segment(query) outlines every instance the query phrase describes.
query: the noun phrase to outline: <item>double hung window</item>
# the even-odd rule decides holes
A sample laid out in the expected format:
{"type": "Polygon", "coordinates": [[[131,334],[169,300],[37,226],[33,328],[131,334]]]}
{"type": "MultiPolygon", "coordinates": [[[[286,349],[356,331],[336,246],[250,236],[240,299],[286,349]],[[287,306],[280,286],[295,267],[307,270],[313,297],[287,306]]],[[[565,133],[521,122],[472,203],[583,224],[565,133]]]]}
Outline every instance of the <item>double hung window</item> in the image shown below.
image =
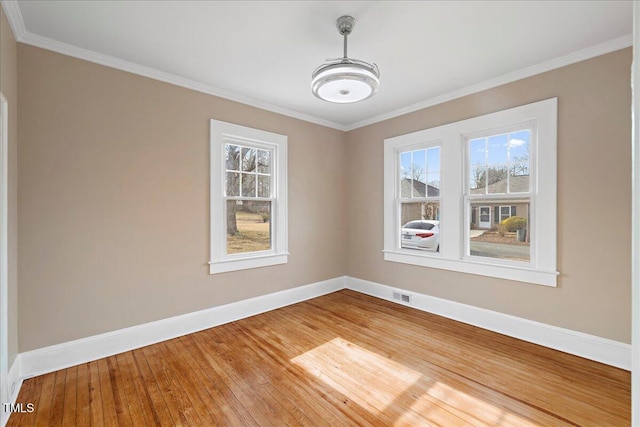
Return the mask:
{"type": "Polygon", "coordinates": [[[287,259],[287,234],[286,211],[287,202],[286,181],[286,156],[287,140],[286,136],[271,133],[223,122],[211,120],[211,249],[210,272],[214,273],[286,263],[287,259]]]}
{"type": "Polygon", "coordinates": [[[555,98],[384,140],[384,256],[386,260],[552,286],[556,286],[556,197],[557,101],[555,98]],[[424,223],[432,230],[418,230],[424,223]]]}

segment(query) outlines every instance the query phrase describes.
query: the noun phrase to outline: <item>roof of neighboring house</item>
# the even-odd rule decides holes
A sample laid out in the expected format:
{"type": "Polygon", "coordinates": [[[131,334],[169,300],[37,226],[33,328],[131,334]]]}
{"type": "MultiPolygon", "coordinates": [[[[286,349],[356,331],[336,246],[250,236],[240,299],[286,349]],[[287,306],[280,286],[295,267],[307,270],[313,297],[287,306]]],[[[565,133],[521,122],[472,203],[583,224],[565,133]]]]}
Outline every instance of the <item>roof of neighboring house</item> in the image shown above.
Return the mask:
{"type": "MultiPolygon", "coordinates": [[[[522,175],[518,176],[513,176],[509,178],[510,184],[510,193],[525,192],[529,192],[529,175],[522,175]]],[[[507,194],[507,179],[488,185],[488,194],[507,194]]],[[[485,194],[484,188],[482,188],[469,190],[471,194],[485,194]]]]}
{"type": "Polygon", "coordinates": [[[413,185],[413,197],[439,197],[439,189],[431,185],[425,183],[418,180],[414,180],[407,178],[403,178],[401,182],[401,194],[411,194],[411,188],[413,185]],[[426,194],[425,189],[427,190],[428,194],[426,194]]]}

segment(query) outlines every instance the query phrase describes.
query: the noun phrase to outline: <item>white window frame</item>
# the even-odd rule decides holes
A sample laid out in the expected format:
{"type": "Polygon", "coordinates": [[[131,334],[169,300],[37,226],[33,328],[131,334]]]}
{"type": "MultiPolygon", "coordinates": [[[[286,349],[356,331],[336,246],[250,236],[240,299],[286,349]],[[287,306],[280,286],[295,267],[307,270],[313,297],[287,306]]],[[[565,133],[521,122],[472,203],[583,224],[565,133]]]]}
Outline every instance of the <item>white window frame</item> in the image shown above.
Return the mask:
{"type": "Polygon", "coordinates": [[[557,97],[546,100],[388,139],[384,141],[384,260],[390,261],[549,286],[557,287],[557,226],[556,222],[557,202],[557,97]],[[470,211],[465,195],[467,179],[466,162],[466,142],[469,136],[513,127],[522,123],[534,123],[535,143],[530,149],[531,203],[531,263],[510,262],[506,260],[466,256],[465,252],[469,236],[470,211]],[[399,240],[397,198],[399,171],[398,153],[438,140],[441,150],[440,253],[433,253],[400,248],[399,240]]]}
{"type": "Polygon", "coordinates": [[[210,274],[262,267],[287,263],[288,259],[287,182],[287,136],[211,119],[210,125],[210,274]],[[271,151],[271,198],[255,198],[256,200],[271,201],[271,246],[270,250],[233,254],[227,254],[225,175],[226,171],[225,148],[227,143],[242,146],[271,151]]]}

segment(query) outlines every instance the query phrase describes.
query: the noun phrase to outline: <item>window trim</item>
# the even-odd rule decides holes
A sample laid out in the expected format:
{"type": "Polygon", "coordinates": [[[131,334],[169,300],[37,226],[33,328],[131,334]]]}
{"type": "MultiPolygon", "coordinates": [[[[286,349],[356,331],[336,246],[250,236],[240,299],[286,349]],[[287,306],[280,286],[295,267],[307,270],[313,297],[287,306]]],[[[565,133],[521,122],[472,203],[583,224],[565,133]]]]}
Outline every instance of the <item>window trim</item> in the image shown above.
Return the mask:
{"type": "Polygon", "coordinates": [[[531,283],[553,287],[557,286],[557,200],[557,97],[541,101],[384,140],[384,260],[531,283]],[[478,257],[465,257],[465,242],[469,239],[468,223],[472,213],[466,207],[465,192],[467,179],[466,170],[465,142],[470,135],[496,131],[535,120],[536,144],[532,148],[530,168],[536,168],[532,173],[531,194],[534,207],[531,211],[532,255],[532,264],[478,257]],[[437,140],[441,140],[441,216],[440,223],[441,237],[439,254],[419,253],[410,249],[399,249],[398,238],[395,226],[397,222],[396,197],[396,180],[399,175],[397,157],[399,152],[406,151],[411,147],[418,147],[437,140]],[[535,233],[544,228],[544,235],[534,239],[535,233]]]}
{"type": "Polygon", "coordinates": [[[210,248],[209,273],[213,274],[287,263],[288,259],[287,183],[287,136],[211,119],[210,124],[210,248]],[[225,195],[225,175],[226,171],[225,156],[225,147],[227,143],[248,147],[271,150],[272,154],[272,181],[271,198],[267,199],[261,198],[239,197],[243,199],[255,199],[261,201],[271,201],[271,249],[262,251],[233,254],[226,254],[227,237],[226,232],[226,200],[236,198],[225,195]]]}

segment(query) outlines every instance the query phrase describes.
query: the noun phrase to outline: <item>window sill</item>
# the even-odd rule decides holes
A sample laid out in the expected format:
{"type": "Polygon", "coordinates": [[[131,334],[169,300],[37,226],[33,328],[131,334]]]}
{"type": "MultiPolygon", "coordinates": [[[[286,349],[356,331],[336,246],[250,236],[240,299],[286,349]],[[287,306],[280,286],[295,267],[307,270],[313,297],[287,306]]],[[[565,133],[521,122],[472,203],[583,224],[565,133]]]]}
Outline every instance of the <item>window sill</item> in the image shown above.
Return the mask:
{"type": "Polygon", "coordinates": [[[413,254],[403,251],[384,251],[384,260],[388,261],[459,272],[498,278],[553,287],[557,287],[557,277],[559,273],[556,271],[549,271],[525,267],[478,262],[471,260],[464,260],[446,259],[437,255],[413,254]]]}
{"type": "Polygon", "coordinates": [[[282,264],[286,264],[288,261],[288,253],[281,253],[277,254],[260,255],[250,256],[246,256],[234,259],[214,260],[209,262],[210,270],[210,274],[222,273],[227,272],[263,267],[282,264]]]}

